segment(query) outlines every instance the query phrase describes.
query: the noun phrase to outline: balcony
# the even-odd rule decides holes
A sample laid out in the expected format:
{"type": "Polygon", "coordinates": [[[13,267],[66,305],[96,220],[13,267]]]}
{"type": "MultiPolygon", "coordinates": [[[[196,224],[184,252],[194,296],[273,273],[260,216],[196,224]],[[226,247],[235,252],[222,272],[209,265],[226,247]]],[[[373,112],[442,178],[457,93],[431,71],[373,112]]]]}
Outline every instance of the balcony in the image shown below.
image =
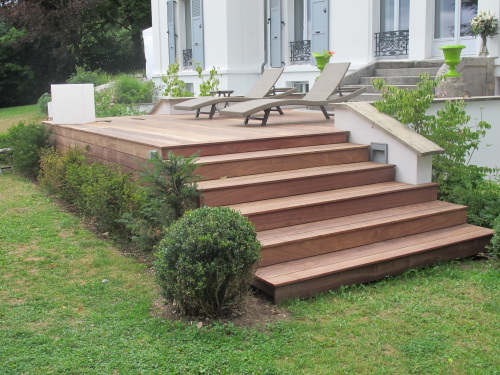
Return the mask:
{"type": "Polygon", "coordinates": [[[375,33],[376,47],[375,56],[397,56],[408,55],[409,35],[409,30],[400,30],[396,31],[375,33]]]}
{"type": "Polygon", "coordinates": [[[192,57],[192,49],[185,49],[187,50],[183,50],[183,66],[186,67],[191,67],[193,66],[192,57]]]}
{"type": "Polygon", "coordinates": [[[311,61],[311,40],[304,40],[302,41],[298,41],[290,42],[290,63],[296,63],[307,62],[311,61]]]}

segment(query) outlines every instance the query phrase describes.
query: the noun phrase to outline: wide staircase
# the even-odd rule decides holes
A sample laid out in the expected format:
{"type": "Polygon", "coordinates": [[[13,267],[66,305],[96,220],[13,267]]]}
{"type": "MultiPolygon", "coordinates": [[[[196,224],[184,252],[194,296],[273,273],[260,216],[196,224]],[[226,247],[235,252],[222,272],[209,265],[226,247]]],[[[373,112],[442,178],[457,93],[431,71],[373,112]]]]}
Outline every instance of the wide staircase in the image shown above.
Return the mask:
{"type": "Polygon", "coordinates": [[[428,73],[434,80],[438,71],[443,64],[443,60],[400,61],[395,60],[393,61],[379,61],[371,63],[346,77],[343,82],[343,88],[347,91],[351,91],[356,88],[366,87],[366,92],[351,100],[352,101],[375,101],[383,99],[381,95],[373,86],[371,82],[375,79],[384,79],[388,85],[395,86],[400,88],[415,89],[421,74],[428,73]]]}
{"type": "Polygon", "coordinates": [[[260,262],[253,285],[272,296],[275,302],[292,297],[304,298],[345,285],[369,282],[416,267],[477,254],[482,251],[492,236],[491,230],[466,224],[466,207],[437,200],[437,186],[433,184],[411,185],[394,181],[395,166],[369,162],[369,146],[348,143],[348,132],[332,130],[332,134],[319,134],[306,137],[285,137],[268,142],[243,142],[231,145],[226,154],[199,157],[202,165],[198,172],[206,178],[198,183],[203,195],[201,204],[209,206],[229,206],[246,215],[255,226],[262,246],[260,262]]]}

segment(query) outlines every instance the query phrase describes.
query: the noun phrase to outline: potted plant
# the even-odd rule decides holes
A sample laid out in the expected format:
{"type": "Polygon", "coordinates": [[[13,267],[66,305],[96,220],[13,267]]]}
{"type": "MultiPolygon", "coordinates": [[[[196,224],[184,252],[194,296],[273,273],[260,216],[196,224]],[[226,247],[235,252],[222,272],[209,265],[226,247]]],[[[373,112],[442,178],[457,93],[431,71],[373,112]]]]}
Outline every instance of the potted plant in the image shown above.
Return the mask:
{"type": "Polygon", "coordinates": [[[323,53],[313,52],[313,56],[316,60],[317,65],[318,69],[322,72],[325,66],[329,61],[331,57],[336,52],[324,50],[323,53]]]}
{"type": "Polygon", "coordinates": [[[471,21],[471,26],[470,30],[472,34],[476,36],[480,35],[482,39],[482,46],[480,51],[479,56],[488,56],[487,43],[487,37],[491,38],[498,34],[499,29],[498,18],[488,10],[489,11],[480,11],[471,21]]]}
{"type": "Polygon", "coordinates": [[[456,71],[455,67],[460,63],[461,50],[466,47],[463,45],[449,45],[440,47],[444,54],[444,61],[449,67],[448,72],[443,77],[460,77],[460,74],[456,71]]]}

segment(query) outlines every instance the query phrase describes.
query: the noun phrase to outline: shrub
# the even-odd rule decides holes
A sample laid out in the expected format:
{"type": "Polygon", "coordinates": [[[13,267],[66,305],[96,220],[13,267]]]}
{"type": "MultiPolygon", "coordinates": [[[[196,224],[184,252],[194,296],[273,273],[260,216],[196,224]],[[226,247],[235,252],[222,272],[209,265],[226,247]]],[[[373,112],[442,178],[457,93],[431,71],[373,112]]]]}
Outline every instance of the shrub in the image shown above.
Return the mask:
{"type": "Polygon", "coordinates": [[[146,113],[140,110],[138,104],[123,104],[115,103],[116,96],[114,87],[111,87],[95,92],[95,105],[96,117],[107,117],[130,116],[142,115],[146,113]]]}
{"type": "Polygon", "coordinates": [[[41,162],[41,174],[39,178],[40,185],[51,193],[57,194],[63,199],[74,206],[78,211],[91,220],[97,228],[103,231],[109,231],[121,235],[127,235],[123,224],[118,221],[125,213],[135,210],[140,200],[137,191],[137,184],[132,180],[130,175],[124,174],[115,166],[97,163],[87,163],[81,149],[75,148],[69,148],[65,154],[53,149],[44,151],[41,162]]]}
{"type": "Polygon", "coordinates": [[[39,109],[39,111],[47,116],[48,116],[48,104],[51,100],[51,96],[49,93],[45,93],[41,95],[37,102],[37,105],[39,109]]]}
{"type": "Polygon", "coordinates": [[[153,100],[155,86],[152,81],[145,81],[129,75],[119,75],[113,85],[115,89],[116,103],[123,104],[151,103],[153,100]]]}
{"type": "Polygon", "coordinates": [[[70,84],[94,84],[94,86],[98,86],[106,83],[109,81],[109,77],[104,73],[100,70],[96,70],[94,71],[88,70],[84,67],[80,66],[75,66],[75,72],[71,76],[66,82],[70,84]]]}
{"type": "Polygon", "coordinates": [[[178,77],[179,67],[179,63],[175,63],[169,65],[166,76],[162,76],[162,81],[166,84],[165,88],[164,95],[170,97],[190,97],[194,94],[186,90],[186,83],[178,77]]]}
{"type": "Polygon", "coordinates": [[[155,263],[157,278],[164,297],[179,307],[185,314],[215,316],[229,311],[247,295],[248,286],[259,259],[259,250],[261,245],[257,239],[255,230],[247,218],[227,207],[204,207],[190,211],[182,218],[177,221],[167,230],[166,235],[160,244],[155,263]]]}
{"type": "Polygon", "coordinates": [[[156,152],[142,167],[140,174],[142,184],[140,188],[142,199],[142,203],[137,211],[125,214],[121,220],[131,232],[133,240],[142,251],[151,251],[160,241],[164,237],[165,229],[184,214],[188,210],[198,206],[198,193],[196,183],[198,177],[193,173],[197,166],[195,162],[197,154],[187,157],[179,156],[169,153],[167,162],[163,160],[156,152]]]}
{"type": "Polygon", "coordinates": [[[445,150],[444,154],[433,156],[433,181],[440,185],[439,190],[441,198],[446,199],[449,194],[459,186],[469,187],[484,179],[485,176],[494,171],[489,168],[470,165],[469,161],[474,151],[478,149],[480,143],[490,125],[483,121],[479,121],[474,129],[467,124],[470,118],[465,111],[466,103],[462,100],[451,100],[446,102],[443,109],[437,112],[437,116],[426,114],[434,98],[433,91],[438,82],[430,80],[429,74],[422,74],[416,90],[400,89],[394,86],[386,86],[385,81],[380,79],[372,81],[377,90],[381,90],[384,101],[375,102],[374,105],[378,110],[395,118],[407,126],[434,142],[445,150]]]}
{"type": "Polygon", "coordinates": [[[206,81],[202,75],[203,68],[200,63],[197,63],[196,69],[198,76],[202,81],[199,86],[200,90],[200,96],[211,96],[210,91],[217,91],[220,80],[216,77],[218,73],[217,69],[220,68],[213,67],[209,72],[209,76],[206,81]]]}
{"type": "Polygon", "coordinates": [[[4,146],[12,149],[12,154],[14,170],[29,177],[34,177],[38,174],[40,158],[42,149],[50,146],[50,132],[42,124],[36,125],[32,124],[26,125],[21,122],[17,125],[9,128],[6,135],[3,139],[4,146]]]}
{"type": "Polygon", "coordinates": [[[494,235],[489,246],[487,247],[491,252],[496,257],[500,258],[500,216],[498,216],[493,223],[494,235]]]}

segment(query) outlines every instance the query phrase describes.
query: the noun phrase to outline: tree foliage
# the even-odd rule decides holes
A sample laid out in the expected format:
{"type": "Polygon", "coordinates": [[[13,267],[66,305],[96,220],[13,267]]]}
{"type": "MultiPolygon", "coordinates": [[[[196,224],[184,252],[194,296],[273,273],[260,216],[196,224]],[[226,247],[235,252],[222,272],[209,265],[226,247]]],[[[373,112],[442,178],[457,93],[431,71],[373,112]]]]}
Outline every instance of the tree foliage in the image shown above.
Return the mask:
{"type": "Polygon", "coordinates": [[[0,106],[30,103],[34,102],[42,93],[48,91],[50,83],[62,83],[68,78],[77,66],[87,66],[90,70],[102,69],[108,72],[142,69],[144,65],[144,56],[142,44],[142,30],[151,25],[150,0],[0,0],[0,62],[11,61],[16,65],[10,67],[17,81],[21,82],[21,86],[27,85],[27,89],[21,90],[16,88],[0,86],[0,97],[11,96],[8,103],[4,100],[0,102],[0,106]]]}

